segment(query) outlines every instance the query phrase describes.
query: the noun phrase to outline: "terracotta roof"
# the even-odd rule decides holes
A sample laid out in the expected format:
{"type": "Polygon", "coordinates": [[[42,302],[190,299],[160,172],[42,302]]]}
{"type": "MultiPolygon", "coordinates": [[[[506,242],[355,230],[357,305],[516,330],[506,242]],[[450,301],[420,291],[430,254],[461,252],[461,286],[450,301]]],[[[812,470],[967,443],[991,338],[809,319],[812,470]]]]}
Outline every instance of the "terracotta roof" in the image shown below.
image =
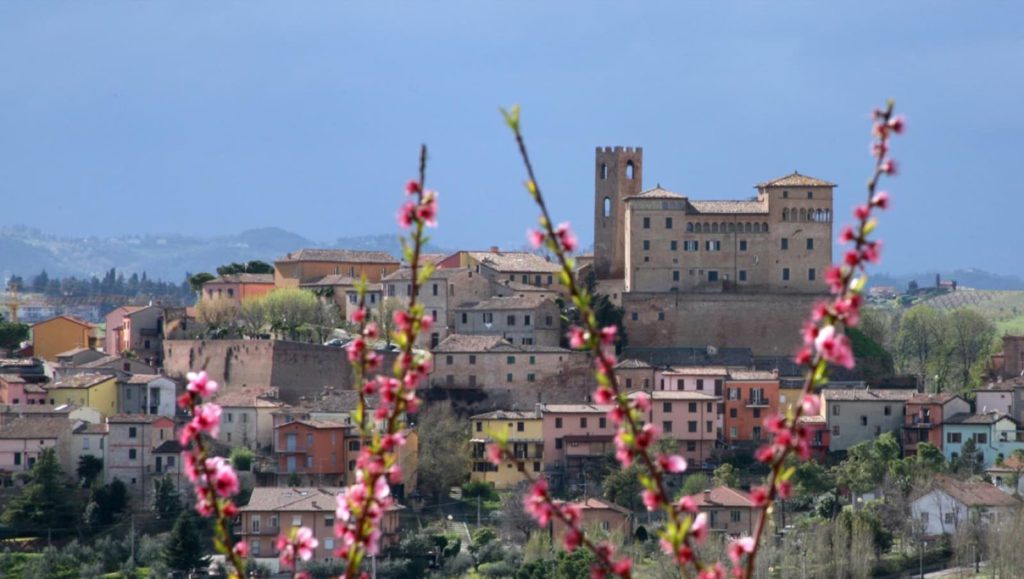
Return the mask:
{"type": "Polygon", "coordinates": [[[983,414],[960,413],[950,416],[944,419],[944,424],[969,424],[988,425],[993,424],[1005,418],[1013,419],[1004,414],[996,412],[981,413],[983,414]]]}
{"type": "Polygon", "coordinates": [[[691,199],[690,205],[700,214],[768,214],[768,207],[766,203],[754,200],[722,200],[692,201],[691,199]]]}
{"type": "Polygon", "coordinates": [[[976,389],[975,392],[995,391],[1004,392],[1012,392],[1019,388],[1024,387],[1024,382],[1018,382],[1018,379],[1001,382],[993,382],[988,384],[983,388],[976,389]]]}
{"type": "MultiPolygon", "coordinates": [[[[431,274],[430,279],[448,279],[460,275],[473,272],[468,268],[437,268],[431,274]]],[[[386,282],[390,281],[411,280],[411,268],[407,267],[402,267],[381,279],[386,282]]]]}
{"type": "Polygon", "coordinates": [[[692,495],[699,508],[722,506],[727,507],[739,507],[754,508],[754,503],[747,493],[739,490],[724,486],[720,486],[692,495]]]}
{"type": "Polygon", "coordinates": [[[529,295],[527,296],[516,296],[494,297],[488,299],[477,303],[470,302],[464,303],[454,308],[456,310],[534,310],[541,306],[546,302],[555,303],[549,298],[538,295],[529,295]]]}
{"type": "Polygon", "coordinates": [[[718,366],[690,366],[688,367],[673,367],[668,370],[664,371],[664,375],[670,375],[674,376],[678,375],[687,376],[728,376],[729,373],[726,367],[718,366]]]}
{"type": "Polygon", "coordinates": [[[624,351],[622,357],[634,358],[644,360],[656,366],[672,367],[677,366],[735,366],[750,367],[753,363],[753,356],[750,348],[719,348],[711,351],[706,347],[638,347],[628,346],[624,351]]]}
{"type": "Polygon", "coordinates": [[[316,249],[304,248],[288,254],[277,260],[278,262],[307,261],[358,263],[378,263],[397,264],[398,260],[386,252],[378,251],[351,250],[343,249],[316,249]]]}
{"type": "Polygon", "coordinates": [[[76,434],[86,434],[90,435],[103,434],[108,434],[108,427],[106,423],[84,423],[80,428],[75,431],[76,434]]]}
{"type": "Polygon", "coordinates": [[[33,367],[39,365],[39,360],[32,358],[14,358],[6,359],[0,358],[0,367],[33,367]]]}
{"type": "Polygon", "coordinates": [[[613,409],[613,405],[577,404],[547,404],[545,407],[545,412],[555,413],[576,414],[605,414],[613,409]]]}
{"type": "Polygon", "coordinates": [[[355,286],[359,281],[355,278],[350,276],[339,274],[332,274],[321,277],[315,281],[305,282],[300,284],[301,287],[324,287],[347,286],[355,286]]]}
{"type": "Polygon", "coordinates": [[[504,345],[511,346],[511,344],[499,336],[490,336],[459,334],[451,334],[437,345],[432,351],[436,353],[443,352],[485,352],[504,345]]]}
{"type": "Polygon", "coordinates": [[[46,386],[47,390],[62,388],[89,388],[107,381],[114,379],[114,376],[109,374],[85,373],[68,376],[58,381],[52,383],[46,386]]]}
{"type": "Polygon", "coordinates": [[[919,393],[914,395],[907,400],[908,404],[941,404],[943,405],[955,399],[963,400],[960,396],[949,393],[941,393],[933,394],[919,393]]]}
{"type": "Polygon", "coordinates": [[[942,474],[936,474],[932,476],[936,489],[940,490],[962,504],[969,507],[1015,507],[1020,504],[1018,500],[1000,490],[996,487],[988,483],[960,481],[950,476],[942,474]]]}
{"type": "Polygon", "coordinates": [[[94,351],[90,348],[84,347],[77,347],[70,350],[57,354],[58,358],[66,357],[70,357],[80,353],[90,351],[94,351]]]}
{"type": "Polygon", "coordinates": [[[776,179],[760,183],[756,186],[759,188],[766,187],[799,187],[808,186],[812,187],[823,186],[833,187],[837,186],[833,183],[812,177],[803,175],[796,171],[792,173],[776,179]]]}
{"type": "MultiPolygon", "coordinates": [[[[314,488],[264,487],[255,487],[251,495],[248,504],[240,508],[241,511],[252,511],[263,512],[268,511],[291,512],[334,512],[337,508],[336,496],[344,489],[335,487],[314,488]]],[[[405,509],[403,505],[396,504],[386,509],[390,511],[405,509]]]]}
{"type": "Polygon", "coordinates": [[[90,329],[94,329],[95,325],[72,316],[64,315],[60,315],[35,323],[30,327],[35,327],[62,318],[66,320],[70,321],[76,324],[86,327],[90,329]]]}
{"type": "Polygon", "coordinates": [[[659,186],[653,188],[632,196],[627,196],[625,200],[640,199],[686,199],[686,197],[680,194],[665,189],[659,186]]]}
{"type": "Polygon", "coordinates": [[[79,368],[99,368],[107,366],[122,359],[122,356],[103,356],[105,357],[78,365],[79,368]]]}
{"type": "Polygon", "coordinates": [[[133,374],[122,381],[127,384],[141,384],[143,385],[148,384],[160,378],[166,378],[159,374],[133,374]]]}
{"type": "Polygon", "coordinates": [[[24,393],[45,393],[45,389],[42,385],[36,384],[26,384],[24,387],[24,393]]]}
{"type": "Polygon", "coordinates": [[[338,422],[323,420],[317,420],[307,419],[305,420],[297,420],[275,426],[274,428],[279,428],[294,424],[298,424],[310,427],[316,429],[347,428],[351,425],[348,425],[338,422]]]}
{"type": "Polygon", "coordinates": [[[278,408],[286,405],[278,400],[270,400],[259,397],[270,391],[269,387],[260,389],[246,390],[238,390],[223,392],[214,398],[214,402],[224,407],[267,408],[278,408]]]}
{"type": "Polygon", "coordinates": [[[0,380],[9,384],[20,383],[24,383],[26,382],[22,376],[17,374],[12,374],[0,373],[0,380]]]}
{"type": "Polygon", "coordinates": [[[490,412],[476,415],[470,417],[471,420],[527,420],[525,419],[535,420],[540,418],[535,411],[519,411],[498,410],[490,412]]]}
{"type": "Polygon", "coordinates": [[[526,252],[500,252],[466,252],[475,260],[499,272],[510,273],[531,273],[535,272],[556,273],[560,271],[560,267],[540,256],[526,252]]]}
{"type": "Polygon", "coordinates": [[[107,424],[151,424],[156,421],[166,417],[156,415],[134,414],[118,414],[107,417],[107,424]]]}
{"type": "Polygon", "coordinates": [[[802,415],[797,421],[801,423],[820,424],[824,424],[828,421],[824,415],[802,415]]]}
{"type": "Polygon", "coordinates": [[[663,391],[657,390],[649,393],[639,392],[635,392],[629,395],[630,399],[643,395],[649,396],[653,400],[685,400],[708,401],[714,401],[720,398],[715,396],[699,392],[682,390],[663,391]]]}
{"type": "Polygon", "coordinates": [[[180,453],[183,449],[178,440],[166,440],[152,450],[154,453],[169,454],[175,454],[180,453]]]}
{"type": "Polygon", "coordinates": [[[274,284],[274,274],[237,273],[220,276],[206,283],[231,283],[254,284],[274,284]]]}
{"type": "Polygon", "coordinates": [[[635,359],[625,359],[618,362],[615,366],[616,369],[640,369],[653,368],[650,364],[644,361],[635,359]]]}
{"type": "Polygon", "coordinates": [[[70,431],[73,425],[72,421],[64,417],[59,417],[39,416],[41,417],[21,418],[13,419],[6,423],[4,427],[0,429],[0,439],[57,439],[63,430],[70,431]]]}
{"type": "Polygon", "coordinates": [[[904,402],[917,392],[906,390],[861,389],[857,388],[826,388],[822,390],[822,397],[828,401],[883,401],[904,402]]]}
{"type": "Polygon", "coordinates": [[[594,497],[588,497],[581,501],[571,503],[578,505],[583,511],[592,510],[612,510],[624,515],[630,515],[633,513],[628,509],[615,503],[594,497]]]}

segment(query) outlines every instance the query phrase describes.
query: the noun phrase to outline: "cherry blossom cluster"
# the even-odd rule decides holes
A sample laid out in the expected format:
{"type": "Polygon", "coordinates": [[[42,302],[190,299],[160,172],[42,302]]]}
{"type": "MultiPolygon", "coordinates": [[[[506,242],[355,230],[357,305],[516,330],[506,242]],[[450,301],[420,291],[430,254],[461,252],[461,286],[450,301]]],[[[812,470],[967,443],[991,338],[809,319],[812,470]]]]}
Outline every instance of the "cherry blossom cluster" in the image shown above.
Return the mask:
{"type": "MultiPolygon", "coordinates": [[[[889,208],[890,194],[876,189],[880,176],[896,174],[897,164],[889,155],[889,137],[904,132],[904,120],[894,115],[892,103],[874,112],[872,153],[875,159],[875,171],[869,183],[867,202],[855,209],[856,227],[843,228],[840,241],[854,246],[845,253],[842,263],[827,270],[826,279],[833,299],[815,307],[803,333],[804,345],[795,360],[808,369],[800,405],[785,415],[769,416],[764,422],[772,441],[757,451],[756,458],[772,468],[765,485],[752,489],[751,497],[761,510],[755,534],[731,541],[727,549],[732,576],[742,579],[752,577],[758,548],[773,501],[791,495],[793,469],[783,469],[784,460],[792,454],[806,461],[810,455],[809,432],[799,421],[801,414],[815,415],[820,412],[820,400],[813,390],[827,382],[829,364],[852,368],[855,364],[852,345],[844,330],[857,325],[863,300],[861,292],[866,281],[865,265],[879,262],[882,242],[868,238],[877,225],[872,213],[889,208]]],[[[539,229],[530,230],[527,237],[535,248],[545,247],[554,253],[562,269],[560,278],[580,312],[582,323],[569,330],[568,340],[571,348],[589,351],[595,360],[596,387],[594,402],[611,406],[609,417],[618,429],[615,439],[616,459],[625,468],[637,463],[641,465],[642,500],[649,511],[661,510],[666,516],[665,527],[658,532],[662,550],[682,566],[692,566],[701,579],[724,578],[727,570],[723,562],[700,562],[693,547],[707,539],[707,514],[699,513],[691,496],[672,501],[664,483],[664,475],[686,471],[686,461],[680,456],[654,453],[654,445],[660,433],[655,425],[644,422],[651,402],[643,393],[630,396],[619,387],[615,374],[615,327],[600,328],[588,294],[573,279],[574,262],[568,255],[576,248],[576,239],[566,223],[554,228],[520,131],[518,106],[504,113],[506,123],[512,130],[528,176],[526,188],[540,209],[539,229]]],[[[565,548],[572,550],[583,544],[599,558],[592,573],[596,578],[611,574],[630,578],[631,565],[613,557],[614,548],[591,543],[580,528],[579,507],[557,503],[550,495],[544,479],[534,481],[524,509],[542,526],[555,517],[568,527],[565,548]]],[[[511,457],[505,439],[500,436],[488,449],[488,457],[495,463],[511,457]]]]}
{"type": "Polygon", "coordinates": [[[313,557],[314,551],[320,543],[310,528],[304,527],[293,528],[289,534],[280,534],[275,542],[275,547],[279,553],[279,560],[283,569],[294,569],[293,579],[310,579],[311,575],[307,572],[296,570],[296,560],[307,561],[313,557]]]}
{"type": "Polygon", "coordinates": [[[202,371],[197,373],[191,372],[187,374],[188,383],[185,391],[178,399],[178,405],[189,413],[192,419],[179,430],[179,442],[183,448],[182,455],[183,469],[196,494],[196,510],[202,517],[215,517],[215,547],[227,557],[233,568],[231,577],[245,577],[245,560],[249,553],[248,545],[243,540],[234,544],[230,531],[231,522],[239,511],[231,498],[240,491],[239,479],[232,466],[222,457],[210,456],[206,437],[215,438],[219,434],[221,406],[202,400],[212,396],[219,386],[202,371]]]}

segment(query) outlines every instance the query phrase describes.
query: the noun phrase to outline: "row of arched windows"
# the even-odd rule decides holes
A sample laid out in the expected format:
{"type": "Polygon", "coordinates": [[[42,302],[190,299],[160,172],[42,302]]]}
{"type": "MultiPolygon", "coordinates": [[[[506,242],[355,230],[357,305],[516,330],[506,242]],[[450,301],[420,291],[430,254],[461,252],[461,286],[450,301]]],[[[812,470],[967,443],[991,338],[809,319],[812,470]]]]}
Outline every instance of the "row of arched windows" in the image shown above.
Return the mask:
{"type": "Polygon", "coordinates": [[[826,209],[784,208],[782,214],[782,221],[802,221],[825,222],[831,222],[831,209],[826,209]]]}
{"type": "Polygon", "coordinates": [[[769,229],[768,223],[764,222],[760,223],[755,222],[735,223],[731,222],[725,223],[700,223],[688,222],[685,229],[689,233],[767,233],[769,229]]]}

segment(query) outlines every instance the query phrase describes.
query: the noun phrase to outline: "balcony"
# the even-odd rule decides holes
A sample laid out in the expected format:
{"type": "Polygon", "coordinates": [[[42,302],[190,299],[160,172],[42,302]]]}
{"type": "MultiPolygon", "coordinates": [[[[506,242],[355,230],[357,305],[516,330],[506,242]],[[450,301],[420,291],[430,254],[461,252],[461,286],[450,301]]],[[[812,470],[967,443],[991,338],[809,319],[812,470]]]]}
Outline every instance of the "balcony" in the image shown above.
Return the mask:
{"type": "Polygon", "coordinates": [[[769,400],[765,397],[752,397],[745,400],[745,407],[765,407],[769,406],[769,400]]]}

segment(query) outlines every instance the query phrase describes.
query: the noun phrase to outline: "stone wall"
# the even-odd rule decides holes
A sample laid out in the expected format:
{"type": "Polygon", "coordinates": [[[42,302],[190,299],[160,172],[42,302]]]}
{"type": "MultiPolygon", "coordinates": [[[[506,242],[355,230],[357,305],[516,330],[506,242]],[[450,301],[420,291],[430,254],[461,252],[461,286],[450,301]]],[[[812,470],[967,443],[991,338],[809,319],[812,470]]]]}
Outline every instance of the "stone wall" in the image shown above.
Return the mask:
{"type": "Polygon", "coordinates": [[[732,294],[641,293],[629,292],[623,295],[624,322],[631,347],[748,347],[758,356],[789,356],[796,352],[801,343],[800,331],[803,321],[807,319],[814,304],[827,296],[810,294],[760,294],[754,295],[732,294]]]}

